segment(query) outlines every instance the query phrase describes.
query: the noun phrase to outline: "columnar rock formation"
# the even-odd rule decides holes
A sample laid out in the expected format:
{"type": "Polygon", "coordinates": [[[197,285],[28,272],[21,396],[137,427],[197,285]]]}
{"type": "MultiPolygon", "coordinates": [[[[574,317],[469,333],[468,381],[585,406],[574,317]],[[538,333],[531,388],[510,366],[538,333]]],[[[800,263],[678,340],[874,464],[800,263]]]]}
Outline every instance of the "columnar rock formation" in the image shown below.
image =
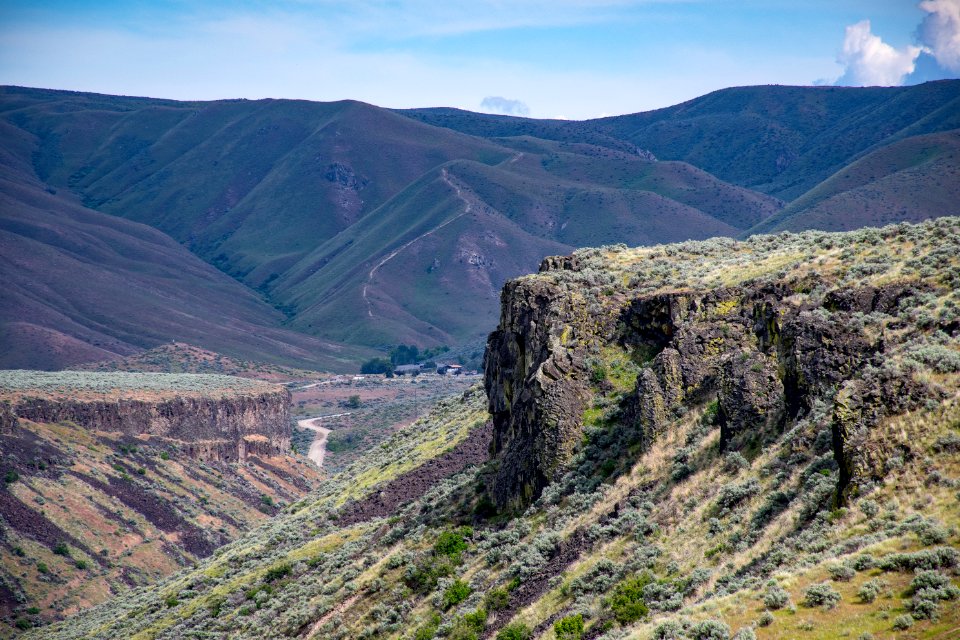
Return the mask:
{"type": "Polygon", "coordinates": [[[911,332],[893,331],[902,305],[932,288],[920,278],[876,285],[840,286],[827,274],[807,272],[801,278],[774,273],[734,286],[688,286],[645,292],[646,283],[605,273],[578,255],[545,259],[538,275],[510,281],[503,290],[500,324],[489,337],[485,367],[489,406],[494,422],[492,453],[499,462],[490,492],[500,507],[527,505],[557,474],[583,440],[583,414],[597,390],[592,370],[606,348],[628,353],[638,369],[634,390],[619,397],[620,429],[636,429],[632,438],[646,449],[687,410],[715,401],[721,448],[734,450],[757,446],[809,414],[817,402],[832,405],[835,458],[840,470],[839,500],[844,500],[854,480],[883,472],[866,434],[884,417],[905,412],[937,393],[925,384],[884,367],[891,351],[908,343],[911,332]]]}
{"type": "Polygon", "coordinates": [[[290,447],[290,398],[288,390],[278,388],[274,391],[217,398],[179,396],[157,401],[128,399],[87,401],[44,398],[24,398],[13,405],[9,413],[15,416],[37,422],[53,422],[70,421],[90,429],[123,433],[132,436],[147,436],[174,443],[188,455],[203,460],[234,461],[243,460],[248,454],[275,455],[288,451],[290,447]]]}

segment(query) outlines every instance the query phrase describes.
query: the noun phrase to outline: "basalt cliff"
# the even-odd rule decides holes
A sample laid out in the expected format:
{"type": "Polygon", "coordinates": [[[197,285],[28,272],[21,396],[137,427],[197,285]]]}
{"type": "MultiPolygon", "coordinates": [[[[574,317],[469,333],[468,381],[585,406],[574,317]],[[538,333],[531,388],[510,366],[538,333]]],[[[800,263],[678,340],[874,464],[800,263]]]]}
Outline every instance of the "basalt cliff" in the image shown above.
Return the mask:
{"type": "MultiPolygon", "coordinates": [[[[897,453],[871,441],[870,431],[883,417],[907,413],[925,401],[938,402],[949,392],[901,367],[905,355],[910,365],[922,334],[955,335],[960,325],[950,303],[959,283],[953,270],[921,267],[946,258],[946,247],[929,247],[933,255],[894,275],[880,265],[893,259],[877,257],[878,268],[859,269],[843,263],[844,247],[825,235],[806,234],[758,239],[745,247],[721,241],[633,251],[621,246],[544,259],[538,275],[510,281],[503,290],[500,323],[488,340],[484,377],[495,431],[491,449],[498,465],[490,490],[498,506],[525,505],[538,497],[582,445],[593,400],[606,397],[603,410],[616,412],[618,436],[645,452],[688,410],[713,403],[721,451],[755,451],[823,406],[831,416],[832,446],[839,471],[837,502],[842,504],[859,481],[877,480],[883,473],[884,455],[910,454],[909,442],[897,453]],[[630,379],[609,380],[612,359],[628,365],[630,379]],[[744,263],[745,255],[762,253],[761,268],[744,263]],[[912,319],[917,313],[926,316],[921,328],[912,319]]],[[[857,253],[900,253],[895,228],[881,236],[874,229],[863,233],[871,240],[857,253]]],[[[954,357],[948,349],[940,357],[954,357]]]]}
{"type": "Polygon", "coordinates": [[[109,373],[0,371],[0,524],[0,638],[17,626],[27,627],[74,613],[134,586],[149,584],[206,556],[308,491],[321,476],[315,467],[290,455],[289,392],[281,386],[222,376],[109,373]]]}
{"type": "Polygon", "coordinates": [[[283,454],[290,449],[290,394],[285,388],[279,387],[273,390],[249,394],[239,394],[215,398],[180,396],[156,400],[142,400],[123,398],[112,400],[76,400],[27,397],[14,404],[6,411],[14,416],[36,422],[54,423],[68,421],[95,431],[118,432],[126,436],[147,438],[176,445],[191,457],[207,461],[235,462],[245,460],[248,454],[267,456],[283,454]]]}

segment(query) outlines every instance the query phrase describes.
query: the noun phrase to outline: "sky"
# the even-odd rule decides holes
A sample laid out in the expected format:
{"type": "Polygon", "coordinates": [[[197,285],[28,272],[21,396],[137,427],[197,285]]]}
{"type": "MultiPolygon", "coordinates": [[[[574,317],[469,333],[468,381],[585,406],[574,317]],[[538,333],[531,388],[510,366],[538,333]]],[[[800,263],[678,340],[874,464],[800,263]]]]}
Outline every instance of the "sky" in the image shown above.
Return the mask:
{"type": "Polygon", "coordinates": [[[822,85],[895,85],[960,76],[960,0],[448,0],[444,2],[421,0],[100,0],[0,0],[0,84],[191,100],[246,98],[354,99],[392,108],[443,106],[530,117],[582,119],[667,107],[724,87],[761,84],[822,85]]]}

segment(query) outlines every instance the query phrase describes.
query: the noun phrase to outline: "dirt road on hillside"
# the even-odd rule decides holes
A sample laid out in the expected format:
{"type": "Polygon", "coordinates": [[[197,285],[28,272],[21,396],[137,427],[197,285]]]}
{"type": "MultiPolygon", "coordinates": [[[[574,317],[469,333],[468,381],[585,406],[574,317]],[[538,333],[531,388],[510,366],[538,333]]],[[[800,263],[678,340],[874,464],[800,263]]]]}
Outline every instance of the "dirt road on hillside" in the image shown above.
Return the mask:
{"type": "MultiPolygon", "coordinates": [[[[319,423],[324,417],[299,420],[297,425],[302,429],[309,429],[314,431],[318,434],[312,442],[308,454],[308,458],[315,462],[317,466],[322,468],[325,452],[325,446],[330,429],[320,426],[319,423]]],[[[349,415],[348,413],[343,413],[330,416],[323,416],[328,418],[349,415]]]]}
{"type": "Polygon", "coordinates": [[[376,272],[388,262],[416,242],[433,234],[448,225],[471,212],[473,208],[473,202],[463,195],[463,190],[450,179],[447,169],[443,168],[441,172],[441,180],[455,191],[456,197],[463,201],[465,206],[463,211],[403,245],[392,252],[380,261],[369,271],[367,281],[362,288],[362,297],[367,304],[369,317],[374,317],[372,304],[368,298],[368,288],[373,282],[376,272]]]}

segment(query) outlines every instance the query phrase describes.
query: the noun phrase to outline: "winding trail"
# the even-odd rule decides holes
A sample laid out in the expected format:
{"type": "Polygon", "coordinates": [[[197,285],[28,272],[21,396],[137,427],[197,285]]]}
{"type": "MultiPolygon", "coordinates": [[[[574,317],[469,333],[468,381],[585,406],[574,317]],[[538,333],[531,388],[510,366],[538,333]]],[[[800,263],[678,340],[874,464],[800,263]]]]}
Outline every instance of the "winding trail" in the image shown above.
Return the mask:
{"type": "Polygon", "coordinates": [[[462,189],[451,180],[445,168],[441,170],[441,180],[455,191],[456,197],[463,201],[465,206],[464,210],[459,214],[441,223],[433,228],[411,240],[389,254],[369,270],[367,281],[362,288],[362,296],[367,305],[369,317],[374,317],[372,310],[372,304],[368,298],[368,288],[372,283],[377,271],[402,251],[406,249],[418,241],[432,234],[462,217],[472,211],[473,203],[463,195],[462,189]]]}
{"type": "Polygon", "coordinates": [[[325,454],[325,447],[328,435],[331,430],[317,424],[323,419],[351,415],[348,413],[337,414],[300,420],[298,422],[299,428],[312,430],[316,432],[319,437],[315,437],[311,444],[308,453],[308,458],[312,460],[317,466],[322,468],[325,454]]]}

